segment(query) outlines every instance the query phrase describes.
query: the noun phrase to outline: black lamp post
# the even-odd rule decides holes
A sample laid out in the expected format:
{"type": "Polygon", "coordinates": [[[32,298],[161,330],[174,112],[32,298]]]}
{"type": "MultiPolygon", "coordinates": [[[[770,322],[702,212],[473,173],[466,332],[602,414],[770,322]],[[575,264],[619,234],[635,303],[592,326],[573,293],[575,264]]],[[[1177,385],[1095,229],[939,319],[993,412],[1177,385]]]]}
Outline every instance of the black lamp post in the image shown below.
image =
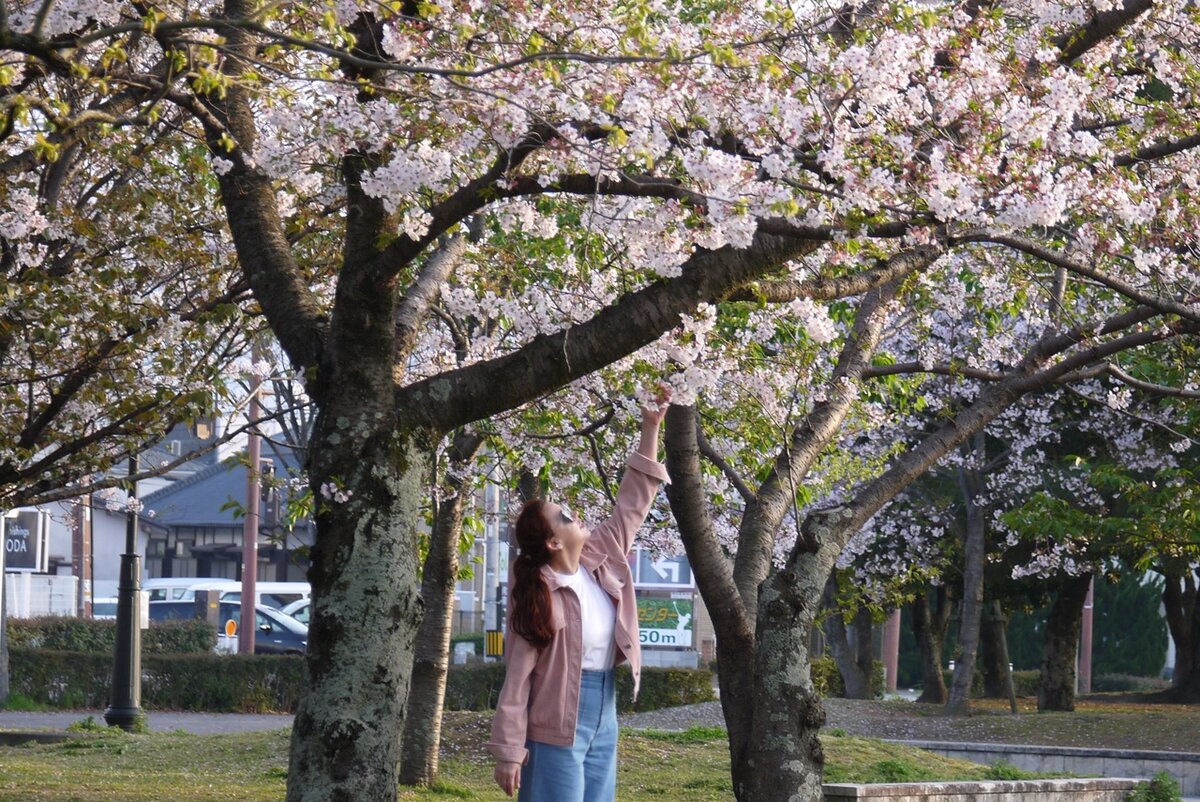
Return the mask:
{"type": "Polygon", "coordinates": [[[111,726],[118,726],[125,730],[134,730],[142,714],[140,706],[141,653],[140,606],[140,560],[137,550],[138,516],[137,509],[137,483],[135,477],[138,467],[137,455],[131,455],[128,466],[128,506],[126,528],[126,548],[121,557],[118,593],[116,641],[111,702],[104,714],[105,721],[111,726]]]}

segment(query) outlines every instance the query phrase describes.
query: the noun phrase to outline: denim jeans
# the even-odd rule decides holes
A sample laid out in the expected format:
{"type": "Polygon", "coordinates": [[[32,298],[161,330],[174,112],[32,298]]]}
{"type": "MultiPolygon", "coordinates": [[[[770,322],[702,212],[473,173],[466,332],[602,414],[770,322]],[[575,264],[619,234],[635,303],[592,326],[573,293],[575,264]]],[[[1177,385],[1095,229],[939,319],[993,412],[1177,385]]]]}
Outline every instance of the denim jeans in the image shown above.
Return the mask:
{"type": "Polygon", "coordinates": [[[578,716],[574,744],[570,747],[552,745],[530,740],[526,745],[529,750],[529,758],[522,770],[518,802],[611,802],[615,799],[617,728],[615,701],[615,671],[582,671],[578,716]]]}

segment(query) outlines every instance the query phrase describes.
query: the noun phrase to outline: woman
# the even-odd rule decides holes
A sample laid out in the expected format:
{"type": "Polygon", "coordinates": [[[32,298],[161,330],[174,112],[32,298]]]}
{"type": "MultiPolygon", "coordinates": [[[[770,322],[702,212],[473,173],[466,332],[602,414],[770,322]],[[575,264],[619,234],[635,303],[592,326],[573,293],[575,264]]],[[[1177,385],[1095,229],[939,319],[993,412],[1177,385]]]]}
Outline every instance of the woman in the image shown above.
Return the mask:
{"type": "Polygon", "coordinates": [[[509,797],[517,791],[522,802],[611,802],[615,798],[617,726],[613,667],[629,661],[637,694],[641,662],[635,594],[627,556],[662,481],[668,481],[665,469],[657,460],[659,427],[670,399],[664,393],[657,408],[643,410],[639,448],[629,459],[611,518],[591,530],[579,524],[565,507],[539,498],[526,503],[516,521],[515,536],[520,552],[512,567],[509,623],[506,650],[506,678],[498,703],[489,750],[497,760],[494,778],[509,797]]]}

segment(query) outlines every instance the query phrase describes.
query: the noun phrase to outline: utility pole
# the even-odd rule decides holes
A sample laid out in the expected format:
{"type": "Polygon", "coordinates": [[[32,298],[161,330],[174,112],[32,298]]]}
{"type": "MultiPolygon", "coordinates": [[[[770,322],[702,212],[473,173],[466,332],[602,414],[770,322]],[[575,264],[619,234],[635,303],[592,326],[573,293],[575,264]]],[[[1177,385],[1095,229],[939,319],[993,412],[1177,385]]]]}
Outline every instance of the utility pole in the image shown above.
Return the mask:
{"type": "Polygon", "coordinates": [[[256,346],[254,353],[255,362],[251,369],[250,395],[247,414],[250,427],[248,431],[248,472],[246,504],[243,537],[244,541],[243,554],[241,600],[241,619],[239,627],[239,654],[253,654],[255,650],[256,630],[255,606],[258,553],[258,543],[261,476],[261,441],[257,428],[257,422],[260,416],[259,396],[261,379],[255,371],[260,351],[256,346]]]}
{"type": "Polygon", "coordinates": [[[142,714],[140,707],[140,660],[141,656],[140,601],[140,559],[137,553],[138,503],[136,475],[138,470],[137,454],[131,454],[128,464],[127,511],[125,552],[121,556],[118,591],[117,624],[111,703],[104,713],[105,720],[111,726],[118,726],[127,731],[135,728],[142,714]]]}

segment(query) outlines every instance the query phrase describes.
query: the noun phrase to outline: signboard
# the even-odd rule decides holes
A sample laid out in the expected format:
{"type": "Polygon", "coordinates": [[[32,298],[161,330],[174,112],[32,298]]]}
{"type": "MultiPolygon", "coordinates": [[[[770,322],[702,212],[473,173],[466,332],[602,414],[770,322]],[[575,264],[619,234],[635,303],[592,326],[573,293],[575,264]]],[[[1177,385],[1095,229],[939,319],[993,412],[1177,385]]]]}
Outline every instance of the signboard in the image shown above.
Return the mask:
{"type": "Polygon", "coordinates": [[[639,640],[643,647],[691,647],[693,643],[693,600],[639,598],[637,602],[639,618],[639,640]]]}
{"type": "Polygon", "coordinates": [[[47,513],[35,509],[10,511],[3,518],[3,533],[5,552],[5,570],[12,572],[46,572],[48,557],[49,518],[47,513]]]}
{"type": "Polygon", "coordinates": [[[654,555],[650,552],[638,547],[631,557],[631,567],[634,577],[635,586],[639,588],[681,590],[695,588],[693,576],[686,556],[668,557],[654,555]]]}

